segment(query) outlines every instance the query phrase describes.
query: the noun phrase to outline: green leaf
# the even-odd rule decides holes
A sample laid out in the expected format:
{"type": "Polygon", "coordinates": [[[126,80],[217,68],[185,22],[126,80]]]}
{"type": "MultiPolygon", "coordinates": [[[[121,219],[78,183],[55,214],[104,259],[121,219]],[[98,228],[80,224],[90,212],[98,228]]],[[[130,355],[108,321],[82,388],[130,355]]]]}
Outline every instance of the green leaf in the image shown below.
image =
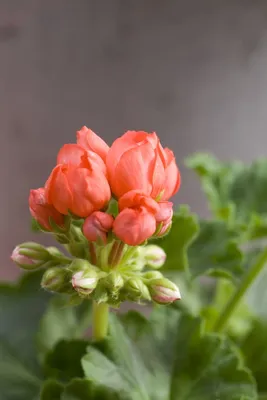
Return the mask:
{"type": "Polygon", "coordinates": [[[0,337],[12,346],[12,347],[22,359],[29,360],[31,359],[34,365],[36,365],[35,348],[35,335],[42,316],[47,306],[50,296],[47,292],[43,291],[40,287],[40,282],[43,271],[27,273],[23,275],[18,284],[0,284],[0,321],[4,321],[0,325],[0,337]]]}
{"type": "Polygon", "coordinates": [[[49,381],[45,381],[42,387],[41,393],[40,396],[40,400],[60,400],[61,398],[61,394],[63,393],[64,389],[64,387],[60,382],[52,380],[47,380],[49,381]]]}
{"type": "Polygon", "coordinates": [[[159,240],[156,240],[155,243],[160,246],[164,249],[167,255],[166,263],[162,269],[166,270],[187,271],[188,269],[188,265],[187,250],[190,245],[196,236],[198,232],[199,228],[197,218],[195,214],[191,214],[187,206],[181,206],[173,218],[173,221],[171,229],[168,235],[159,240]]]}
{"type": "Polygon", "coordinates": [[[266,346],[267,330],[267,321],[255,320],[253,324],[252,328],[243,341],[241,348],[245,358],[247,366],[250,368],[257,382],[259,392],[267,392],[267,382],[266,378],[267,362],[267,350],[266,346]]]}
{"type": "Polygon", "coordinates": [[[56,343],[63,339],[76,339],[81,338],[91,322],[91,302],[86,301],[78,307],[66,306],[68,299],[66,296],[54,296],[51,300],[47,309],[47,310],[42,319],[38,331],[37,340],[39,349],[43,355],[54,347],[56,343]]]}
{"type": "Polygon", "coordinates": [[[76,378],[71,381],[66,387],[64,392],[60,400],[126,400],[122,395],[109,390],[102,386],[98,387],[95,387],[90,380],[86,379],[82,379],[76,378]]]}
{"type": "Polygon", "coordinates": [[[0,343],[0,380],[1,400],[35,400],[40,390],[41,381],[40,377],[32,367],[32,366],[25,362],[25,360],[18,356],[18,352],[12,348],[5,342],[1,340],[0,343]]]}
{"type": "Polygon", "coordinates": [[[189,158],[186,163],[188,167],[194,169],[200,177],[203,188],[207,196],[210,207],[217,217],[226,220],[236,227],[240,232],[243,231],[247,233],[247,239],[252,239],[267,236],[267,205],[266,201],[267,195],[267,159],[261,159],[257,160],[250,165],[246,165],[240,162],[224,163],[211,156],[212,155],[198,153],[189,158]]]}
{"type": "MultiPolygon", "coordinates": [[[[236,289],[236,288],[232,282],[222,279],[217,282],[216,293],[212,304],[208,306],[202,310],[202,315],[205,319],[206,326],[206,330],[209,331],[215,326],[215,322],[226,305],[236,289]]],[[[227,332],[230,336],[235,338],[239,340],[247,334],[251,328],[251,325],[254,317],[244,299],[242,299],[232,314],[227,324],[227,332]]]]}
{"type": "Polygon", "coordinates": [[[137,348],[132,345],[123,328],[114,315],[111,315],[110,332],[108,343],[110,362],[105,356],[101,357],[100,351],[94,351],[89,349],[89,356],[87,355],[83,358],[82,363],[84,370],[85,376],[89,378],[97,385],[103,385],[110,390],[112,386],[112,379],[107,379],[110,373],[114,379],[114,390],[122,393],[125,397],[127,392],[131,395],[130,399],[135,400],[148,400],[149,396],[146,388],[146,384],[151,377],[142,362],[137,348]],[[98,367],[94,370],[95,364],[98,367]]]}
{"type": "Polygon", "coordinates": [[[81,364],[81,359],[86,353],[86,349],[88,345],[88,342],[84,340],[62,340],[56,344],[55,348],[47,354],[44,365],[44,369],[47,377],[57,379],[66,382],[73,378],[78,377],[84,377],[83,372],[81,364]]]}
{"type": "Polygon", "coordinates": [[[224,337],[214,334],[201,335],[201,330],[200,321],[194,318],[185,316],[180,321],[176,344],[176,357],[173,370],[170,396],[170,400],[213,400],[217,398],[221,400],[236,400],[240,399],[249,400],[257,400],[257,394],[255,385],[252,376],[249,371],[245,369],[240,354],[235,346],[224,337]]]}
{"type": "Polygon", "coordinates": [[[188,255],[190,267],[190,270],[194,277],[201,275],[208,275],[218,277],[222,277],[230,279],[233,278],[237,279],[242,275],[243,269],[241,265],[242,261],[242,253],[238,247],[237,242],[237,235],[222,221],[201,221],[199,234],[188,250],[188,255]]]}
{"type": "Polygon", "coordinates": [[[98,350],[88,346],[87,353],[82,360],[82,365],[85,376],[95,383],[99,385],[104,384],[107,388],[111,390],[122,391],[129,391],[130,389],[127,383],[124,379],[120,371],[114,363],[98,350]]]}

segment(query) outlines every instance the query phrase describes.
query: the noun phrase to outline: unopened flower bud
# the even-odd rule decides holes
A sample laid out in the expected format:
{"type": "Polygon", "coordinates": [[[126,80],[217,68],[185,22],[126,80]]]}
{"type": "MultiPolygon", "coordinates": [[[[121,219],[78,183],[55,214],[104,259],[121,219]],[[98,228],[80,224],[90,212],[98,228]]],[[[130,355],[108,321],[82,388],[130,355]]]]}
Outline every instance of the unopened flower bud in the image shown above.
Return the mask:
{"type": "Polygon", "coordinates": [[[97,212],[94,212],[88,217],[86,219],[83,226],[83,232],[88,241],[92,241],[94,242],[98,240],[99,238],[105,244],[107,240],[107,236],[108,232],[112,229],[114,219],[111,215],[100,211],[95,211],[97,212]]]}
{"type": "Polygon", "coordinates": [[[169,280],[165,278],[161,278],[163,279],[158,279],[154,280],[149,283],[149,289],[152,299],[156,302],[160,304],[168,304],[181,299],[181,297],[180,292],[178,288],[174,283],[169,280]]]}
{"type": "Polygon", "coordinates": [[[15,248],[12,253],[11,258],[18,266],[24,269],[29,270],[33,270],[38,268],[42,266],[45,262],[49,260],[50,258],[49,252],[47,251],[45,247],[33,242],[28,242],[20,245],[15,248]]]}
{"type": "Polygon", "coordinates": [[[150,300],[150,296],[149,291],[147,287],[141,278],[135,277],[137,278],[132,278],[127,281],[124,287],[124,289],[127,293],[129,298],[134,301],[135,301],[141,298],[145,299],[150,300]]]}
{"type": "Polygon", "coordinates": [[[154,280],[163,278],[162,272],[161,274],[159,271],[149,271],[142,274],[143,278],[147,279],[148,280],[154,280]]]}
{"type": "Polygon", "coordinates": [[[53,231],[53,227],[51,225],[51,220],[57,225],[63,227],[64,225],[64,216],[53,207],[53,205],[47,203],[45,196],[45,188],[41,188],[30,191],[29,202],[29,207],[31,215],[33,216],[40,225],[40,226],[49,231],[53,231]]]}
{"type": "Polygon", "coordinates": [[[158,203],[158,204],[160,208],[159,212],[155,216],[157,224],[157,229],[155,235],[155,236],[160,237],[166,235],[169,231],[171,227],[172,223],[173,211],[173,203],[167,201],[163,201],[158,203]]]}
{"type": "Polygon", "coordinates": [[[89,295],[93,291],[97,285],[100,276],[98,272],[98,268],[90,264],[87,260],[77,259],[72,262],[69,268],[72,273],[71,283],[73,287],[80,295],[85,296],[89,295]]]}
{"type": "Polygon", "coordinates": [[[42,288],[43,288],[49,291],[61,293],[71,293],[72,289],[70,281],[70,275],[67,269],[62,267],[55,267],[48,269],[44,274],[41,283],[42,288]]]}
{"type": "Polygon", "coordinates": [[[156,245],[148,245],[141,248],[146,265],[156,269],[162,267],[165,262],[166,258],[166,254],[164,250],[160,247],[156,245]]]}
{"type": "Polygon", "coordinates": [[[112,291],[116,292],[120,290],[123,286],[124,285],[124,281],[120,273],[119,273],[115,271],[109,274],[105,280],[105,286],[112,291]]]}

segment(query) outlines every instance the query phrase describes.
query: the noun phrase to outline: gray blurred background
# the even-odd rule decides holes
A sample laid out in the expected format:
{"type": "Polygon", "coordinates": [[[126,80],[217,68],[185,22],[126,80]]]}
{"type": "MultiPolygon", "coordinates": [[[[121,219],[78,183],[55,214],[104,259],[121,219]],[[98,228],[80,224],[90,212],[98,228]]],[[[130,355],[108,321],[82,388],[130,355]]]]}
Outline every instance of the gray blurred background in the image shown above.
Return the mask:
{"type": "Polygon", "coordinates": [[[189,203],[194,211],[206,216],[206,205],[195,176],[182,167],[183,158],[193,152],[201,150],[213,152],[222,159],[240,159],[249,161],[259,156],[267,156],[267,0],[88,0],[0,0],[0,175],[1,183],[0,218],[1,222],[0,261],[0,278],[10,279],[17,275],[18,270],[8,258],[15,244],[31,239],[42,239],[29,231],[28,193],[30,188],[37,188],[43,185],[55,161],[57,151],[63,143],[75,141],[75,131],[86,124],[110,143],[127,129],[157,131],[164,145],[174,150],[182,172],[182,187],[175,199],[176,203],[189,203]]]}

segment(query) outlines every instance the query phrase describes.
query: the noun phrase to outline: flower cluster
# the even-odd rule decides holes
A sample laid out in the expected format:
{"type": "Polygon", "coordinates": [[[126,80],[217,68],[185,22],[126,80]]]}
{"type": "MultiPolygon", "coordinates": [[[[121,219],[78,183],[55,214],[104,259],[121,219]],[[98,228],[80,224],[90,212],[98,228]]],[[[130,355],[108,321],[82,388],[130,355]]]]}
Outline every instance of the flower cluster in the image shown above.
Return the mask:
{"type": "Polygon", "coordinates": [[[180,174],[173,153],[168,149],[163,149],[156,134],[139,131],[129,131],[115,141],[109,149],[107,144],[90,129],[83,127],[77,134],[77,144],[65,144],[60,150],[57,157],[57,164],[50,175],[44,187],[30,192],[29,202],[31,215],[46,229],[51,230],[50,218],[58,225],[63,225],[64,215],[71,213],[76,216],[85,219],[83,233],[91,241],[95,241],[98,236],[105,241],[108,232],[112,230],[117,237],[125,243],[134,246],[141,244],[155,234],[160,236],[166,233],[171,225],[172,217],[172,203],[168,201],[178,190],[180,185],[180,174]],[[114,221],[110,215],[104,212],[112,196],[118,200],[119,212],[114,221]]]}
{"type": "MultiPolygon", "coordinates": [[[[168,233],[172,223],[173,205],[169,200],[178,190],[180,185],[180,174],[172,151],[167,148],[163,148],[156,134],[142,131],[129,131],[116,140],[110,147],[97,135],[91,130],[84,126],[77,133],[76,143],[64,145],[58,152],[56,164],[46,182],[44,187],[30,191],[29,206],[31,214],[41,230],[53,233],[58,241],[66,246],[72,256],[78,257],[71,262],[63,261],[67,266],[64,271],[60,266],[50,264],[44,276],[42,286],[55,291],[55,287],[66,288],[71,282],[71,287],[67,291],[75,290],[82,296],[87,296],[93,292],[98,301],[111,301],[111,297],[120,302],[126,299],[153,299],[158,302],[167,303],[180,297],[178,289],[158,272],[148,279],[144,268],[152,263],[153,256],[150,249],[150,263],[148,260],[147,251],[144,246],[151,237],[160,237],[168,233]],[[129,267],[127,273],[120,274],[120,268],[126,271],[125,266],[129,267]],[[108,294],[108,287],[113,289],[108,294]]],[[[36,261],[32,261],[33,248],[16,248],[12,258],[22,267],[22,259],[28,258],[24,264],[28,266],[43,265],[39,253],[36,261]]],[[[161,259],[165,257],[160,248],[152,246],[155,254],[154,264],[162,265],[161,259]]],[[[43,248],[40,254],[44,254],[43,248]]]]}

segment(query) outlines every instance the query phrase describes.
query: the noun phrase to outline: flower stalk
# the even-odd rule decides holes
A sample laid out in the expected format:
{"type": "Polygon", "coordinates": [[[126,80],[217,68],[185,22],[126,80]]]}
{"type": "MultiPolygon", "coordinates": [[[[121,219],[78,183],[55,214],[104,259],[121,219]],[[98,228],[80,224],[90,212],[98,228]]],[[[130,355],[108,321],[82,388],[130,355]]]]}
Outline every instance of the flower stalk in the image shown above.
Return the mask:
{"type": "Polygon", "coordinates": [[[229,321],[240,301],[249,288],[253,283],[265,266],[267,262],[267,249],[265,249],[259,256],[254,264],[249,270],[229,301],[225,306],[222,312],[219,317],[215,323],[213,331],[218,332],[222,332],[226,328],[229,321]]]}
{"type": "Polygon", "coordinates": [[[109,307],[107,303],[99,303],[93,302],[93,319],[92,330],[93,328],[92,334],[93,340],[97,341],[101,341],[102,340],[107,336],[108,330],[108,323],[109,307]]]}

